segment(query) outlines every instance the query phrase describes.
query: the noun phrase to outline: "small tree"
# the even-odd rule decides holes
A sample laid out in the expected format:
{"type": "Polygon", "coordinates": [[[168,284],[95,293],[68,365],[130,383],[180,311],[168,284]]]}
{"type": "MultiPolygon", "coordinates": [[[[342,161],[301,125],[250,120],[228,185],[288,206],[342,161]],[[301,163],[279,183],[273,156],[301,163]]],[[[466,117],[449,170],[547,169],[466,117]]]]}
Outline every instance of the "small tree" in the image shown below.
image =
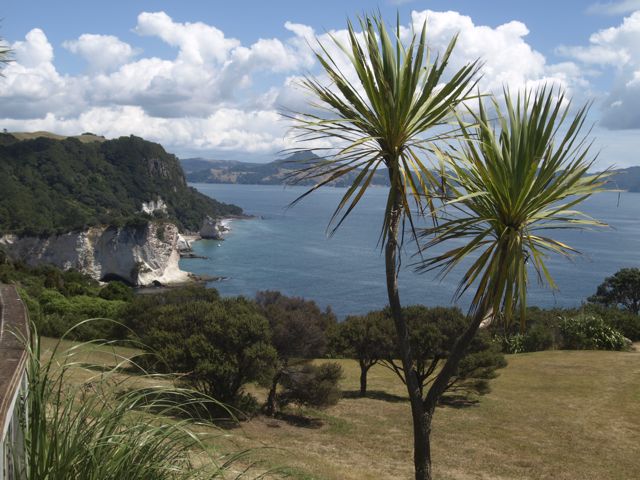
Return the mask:
{"type": "Polygon", "coordinates": [[[606,278],[602,284],[598,286],[596,293],[588,298],[588,302],[601,304],[610,307],[621,307],[637,315],[640,311],[640,268],[623,268],[611,276],[606,278]]]}
{"type": "Polygon", "coordinates": [[[393,326],[381,311],[374,311],[362,316],[349,316],[342,322],[338,324],[331,341],[333,350],[338,354],[350,358],[357,359],[360,367],[360,389],[359,393],[361,397],[366,396],[367,388],[367,375],[371,367],[389,356],[389,352],[395,351],[393,326]]]}
{"type": "Polygon", "coordinates": [[[256,297],[256,301],[262,313],[268,320],[271,332],[271,340],[277,354],[277,364],[271,381],[271,385],[264,412],[273,416],[278,410],[278,397],[277,392],[278,386],[283,377],[290,373],[293,359],[297,365],[324,355],[327,345],[326,331],[335,324],[336,320],[331,310],[321,311],[315,302],[298,297],[288,297],[276,291],[260,291],[256,297]]]}
{"type": "MultiPolygon", "coordinates": [[[[149,308],[141,317],[130,319],[130,323],[145,345],[161,359],[155,365],[155,370],[184,374],[184,379],[196,389],[223,402],[237,405],[240,400],[242,388],[247,382],[264,381],[271,377],[277,356],[270,342],[270,334],[268,322],[260,313],[255,304],[241,297],[220,299],[209,301],[197,299],[184,301],[173,291],[168,297],[156,299],[158,306],[149,308]]],[[[189,289],[186,296],[197,297],[197,290],[189,289]]],[[[146,298],[141,303],[148,303],[146,298]]]]}
{"type": "Polygon", "coordinates": [[[282,382],[284,389],[279,401],[284,404],[294,402],[304,405],[316,407],[325,407],[333,405],[337,403],[341,394],[338,383],[343,376],[342,368],[339,364],[331,362],[326,362],[317,366],[310,363],[305,364],[296,368],[287,370],[282,376],[282,382]]]}
{"type": "MultiPolygon", "coordinates": [[[[457,339],[467,327],[468,320],[458,308],[435,307],[431,308],[420,305],[403,307],[403,314],[408,323],[413,357],[413,364],[421,394],[424,394],[425,390],[435,379],[437,374],[448,357],[457,339]]],[[[454,375],[449,380],[444,391],[483,394],[489,391],[488,380],[496,377],[495,371],[506,366],[506,361],[498,346],[492,343],[488,334],[485,333],[476,337],[469,346],[454,375]]],[[[404,383],[406,382],[402,366],[397,360],[396,349],[389,349],[385,357],[383,364],[393,370],[404,383]]],[[[391,322],[388,317],[385,322],[391,322]]]]}

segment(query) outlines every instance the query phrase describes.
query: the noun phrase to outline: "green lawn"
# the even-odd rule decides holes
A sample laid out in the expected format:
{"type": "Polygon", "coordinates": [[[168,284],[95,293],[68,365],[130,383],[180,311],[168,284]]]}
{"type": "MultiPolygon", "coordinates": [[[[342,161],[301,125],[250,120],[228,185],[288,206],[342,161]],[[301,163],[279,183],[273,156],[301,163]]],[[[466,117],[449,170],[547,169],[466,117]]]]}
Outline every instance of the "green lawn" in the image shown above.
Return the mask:
{"type": "MultiPolygon", "coordinates": [[[[437,479],[592,479],[607,480],[640,478],[640,352],[550,351],[508,356],[509,364],[492,383],[492,392],[482,398],[478,404],[463,408],[442,407],[438,409],[434,422],[433,455],[437,479]]],[[[248,447],[255,449],[251,457],[253,461],[261,461],[261,469],[283,466],[293,479],[409,479],[412,475],[412,444],[408,403],[404,399],[404,387],[390,371],[376,366],[370,372],[369,387],[373,398],[352,398],[358,386],[358,367],[354,361],[340,361],[344,368],[345,378],[342,385],[347,395],[339,404],[324,411],[301,410],[292,412],[312,419],[304,426],[263,417],[258,417],[231,431],[226,439],[217,436],[216,448],[231,450],[248,447]]],[[[106,349],[88,356],[92,361],[110,363],[115,356],[106,349]]],[[[136,350],[118,349],[119,354],[130,355],[136,350]]],[[[259,397],[265,393],[256,387],[254,391],[259,397]]]]}

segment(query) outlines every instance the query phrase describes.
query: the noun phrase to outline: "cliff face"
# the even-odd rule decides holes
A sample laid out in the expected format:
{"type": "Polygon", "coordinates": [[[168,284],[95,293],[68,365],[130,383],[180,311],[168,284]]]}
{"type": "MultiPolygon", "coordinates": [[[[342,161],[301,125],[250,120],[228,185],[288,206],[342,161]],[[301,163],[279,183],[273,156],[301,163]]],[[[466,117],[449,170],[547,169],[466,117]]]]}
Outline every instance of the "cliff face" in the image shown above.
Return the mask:
{"type": "Polygon", "coordinates": [[[52,264],[63,269],[75,269],[87,274],[98,280],[110,280],[119,279],[136,286],[167,285],[188,282],[190,278],[188,273],[179,269],[180,254],[179,249],[180,236],[177,227],[170,223],[149,223],[145,225],[127,226],[121,228],[111,227],[92,227],[80,232],[62,234],[45,237],[6,235],[0,238],[0,243],[11,259],[24,261],[31,265],[52,264]]]}

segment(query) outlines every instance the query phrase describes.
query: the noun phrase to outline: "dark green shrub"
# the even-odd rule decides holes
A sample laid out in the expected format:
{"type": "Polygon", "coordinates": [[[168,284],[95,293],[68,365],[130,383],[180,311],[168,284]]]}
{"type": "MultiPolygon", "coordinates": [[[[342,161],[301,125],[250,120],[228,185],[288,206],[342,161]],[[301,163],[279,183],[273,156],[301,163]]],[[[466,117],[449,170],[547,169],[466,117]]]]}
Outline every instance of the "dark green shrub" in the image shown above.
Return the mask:
{"type": "Polygon", "coordinates": [[[269,323],[260,313],[254,303],[241,297],[219,299],[217,293],[206,292],[204,288],[191,287],[172,291],[166,295],[151,295],[146,298],[136,298],[126,313],[136,312],[142,306],[146,307],[142,314],[129,318],[129,325],[140,337],[141,342],[160,359],[155,366],[156,371],[183,374],[183,380],[196,389],[216,399],[233,406],[242,401],[244,384],[255,381],[266,383],[271,378],[276,360],[276,352],[270,343],[269,323]],[[211,301],[195,299],[208,297],[216,300],[211,301]]]}
{"type": "Polygon", "coordinates": [[[132,288],[122,282],[118,281],[112,281],[102,288],[97,296],[106,300],[113,300],[130,301],[133,299],[134,293],[132,288]]]}
{"type": "Polygon", "coordinates": [[[550,327],[550,326],[543,323],[535,323],[527,330],[522,339],[522,343],[523,351],[528,352],[543,351],[552,348],[554,344],[554,336],[550,327]]]}
{"type": "Polygon", "coordinates": [[[584,314],[561,319],[559,327],[563,340],[563,348],[568,349],[578,349],[623,350],[626,346],[626,342],[624,336],[618,331],[606,324],[602,318],[596,316],[584,314]]]}
{"type": "MultiPolygon", "coordinates": [[[[434,307],[430,308],[420,305],[403,307],[403,314],[408,324],[414,365],[421,391],[426,390],[437,372],[447,358],[457,339],[466,330],[468,319],[459,308],[434,307]]],[[[484,357],[478,360],[468,359],[461,361],[457,370],[448,383],[447,390],[451,392],[456,391],[480,394],[486,393],[488,384],[480,380],[488,380],[496,376],[495,370],[507,365],[499,348],[495,347],[488,333],[479,332],[468,348],[464,358],[478,354],[484,357]],[[490,366],[486,361],[494,362],[490,366]]],[[[398,353],[394,349],[389,351],[384,361],[405,383],[405,379],[402,368],[398,361],[398,353]]],[[[392,338],[396,338],[390,316],[387,310],[386,328],[392,338]]]]}
{"type": "Polygon", "coordinates": [[[326,362],[317,366],[309,363],[305,364],[300,367],[291,369],[284,374],[281,382],[284,388],[281,397],[282,404],[294,402],[303,405],[318,407],[325,407],[336,404],[340,398],[341,394],[338,384],[343,375],[342,367],[338,363],[326,362]]]}

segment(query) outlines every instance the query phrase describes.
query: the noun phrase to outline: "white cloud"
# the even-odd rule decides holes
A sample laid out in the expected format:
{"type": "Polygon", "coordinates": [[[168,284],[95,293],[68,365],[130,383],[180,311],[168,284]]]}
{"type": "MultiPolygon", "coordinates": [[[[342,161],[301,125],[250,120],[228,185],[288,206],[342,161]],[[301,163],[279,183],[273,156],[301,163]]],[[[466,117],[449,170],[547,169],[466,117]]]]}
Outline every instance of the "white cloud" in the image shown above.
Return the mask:
{"type": "Polygon", "coordinates": [[[622,15],[633,12],[640,9],[640,0],[620,0],[622,1],[610,2],[599,2],[592,4],[587,8],[586,12],[590,14],[617,15],[622,15]]]}
{"type": "Polygon", "coordinates": [[[98,72],[110,71],[130,61],[136,52],[130,45],[110,35],[83,34],[77,39],[63,42],[63,46],[70,51],[83,57],[88,63],[91,70],[98,72]]]}
{"type": "Polygon", "coordinates": [[[201,64],[211,61],[221,63],[225,61],[230,51],[240,45],[239,40],[226,38],[223,32],[216,28],[200,22],[192,23],[181,23],[175,22],[164,12],[143,12],[138,17],[138,21],[135,31],[141,35],[158,37],[170,45],[180,49],[179,58],[189,63],[201,64]]]}
{"type": "Polygon", "coordinates": [[[625,18],[620,25],[601,30],[591,35],[587,46],[562,47],[558,49],[559,53],[572,57],[578,61],[591,66],[595,65],[602,70],[611,70],[615,73],[613,87],[604,97],[600,106],[602,113],[602,125],[612,129],[636,129],[640,127],[640,10],[625,18]]]}
{"type": "MultiPolygon", "coordinates": [[[[66,75],[57,71],[54,62],[54,50],[41,29],[33,29],[22,41],[13,43],[17,60],[4,69],[5,78],[0,78],[0,115],[4,127],[25,130],[46,129],[68,134],[90,131],[107,136],[135,134],[159,141],[172,150],[239,150],[267,153],[291,146],[286,123],[279,119],[278,108],[304,109],[309,98],[296,84],[307,71],[321,74],[312,50],[316,43],[316,34],[311,26],[289,22],[285,23],[282,38],[261,38],[251,44],[243,44],[214,26],[198,22],[176,22],[164,12],[143,12],[138,16],[134,31],[140,35],[153,37],[164,43],[171,54],[159,57],[148,56],[114,36],[87,33],[63,43],[64,48],[88,61],[88,71],[78,75],[66,75]]],[[[456,12],[425,11],[412,13],[411,21],[401,28],[405,39],[413,28],[421,28],[423,20],[428,18],[428,41],[435,51],[442,51],[455,33],[461,34],[451,61],[452,70],[478,58],[485,62],[481,89],[499,92],[505,84],[514,89],[550,82],[583,92],[590,90],[577,54],[574,61],[551,64],[527,42],[528,29],[523,22],[513,21],[494,27],[475,24],[471,18],[456,12]]],[[[329,37],[347,42],[347,32],[343,29],[320,34],[318,38],[336,58],[339,66],[355,81],[355,75],[347,59],[329,37]]],[[[631,75],[626,79],[630,89],[639,81],[631,75]]],[[[605,31],[599,45],[609,51],[605,31]]]]}
{"type": "Polygon", "coordinates": [[[51,64],[54,58],[53,49],[48,40],[44,32],[40,28],[35,28],[26,34],[25,40],[16,42],[12,45],[15,55],[16,62],[27,68],[34,68],[44,65],[51,64]]]}

